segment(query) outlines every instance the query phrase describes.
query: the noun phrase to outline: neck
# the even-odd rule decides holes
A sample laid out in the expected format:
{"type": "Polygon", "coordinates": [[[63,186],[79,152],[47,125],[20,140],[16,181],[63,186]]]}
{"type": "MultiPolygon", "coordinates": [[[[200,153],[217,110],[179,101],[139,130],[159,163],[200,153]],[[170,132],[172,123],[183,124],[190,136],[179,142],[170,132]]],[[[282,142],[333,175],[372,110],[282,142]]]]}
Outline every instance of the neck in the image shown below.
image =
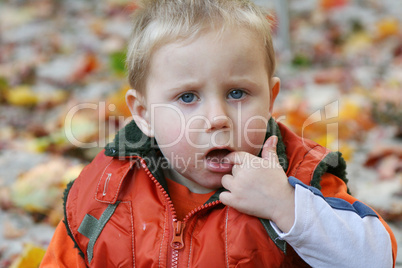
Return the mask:
{"type": "Polygon", "coordinates": [[[191,192],[199,194],[204,194],[209,193],[215,190],[216,189],[210,189],[202,186],[196,183],[185,177],[172,168],[168,168],[163,170],[165,177],[166,177],[188,188],[191,192]]]}

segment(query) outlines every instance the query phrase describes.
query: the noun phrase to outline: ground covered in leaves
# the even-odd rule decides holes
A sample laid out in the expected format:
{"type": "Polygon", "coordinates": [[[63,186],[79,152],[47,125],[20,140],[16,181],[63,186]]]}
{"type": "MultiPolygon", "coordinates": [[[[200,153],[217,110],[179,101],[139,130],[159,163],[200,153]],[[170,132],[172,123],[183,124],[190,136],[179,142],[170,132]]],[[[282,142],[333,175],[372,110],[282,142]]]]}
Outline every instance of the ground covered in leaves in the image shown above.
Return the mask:
{"type": "MultiPolygon", "coordinates": [[[[62,217],[62,193],[67,183],[75,178],[83,168],[130,119],[123,95],[128,88],[124,68],[125,49],[130,27],[129,15],[136,6],[127,0],[109,0],[105,1],[75,0],[63,1],[53,0],[22,1],[6,0],[0,2],[0,267],[36,267],[42,257],[57,224],[62,217]]],[[[282,89],[274,109],[276,118],[304,137],[312,139],[333,150],[341,150],[348,163],[349,187],[354,195],[377,210],[392,227],[400,245],[402,241],[402,147],[401,143],[402,57],[402,7],[392,0],[381,1],[335,0],[300,1],[292,0],[289,4],[291,44],[284,45],[284,35],[274,27],[274,39],[278,60],[277,74],[282,80],[282,89]]],[[[273,15],[271,19],[277,25],[278,15],[273,15]]],[[[268,4],[268,8],[276,8],[273,4],[268,4]]],[[[397,264],[402,265],[401,256],[397,264]]]]}

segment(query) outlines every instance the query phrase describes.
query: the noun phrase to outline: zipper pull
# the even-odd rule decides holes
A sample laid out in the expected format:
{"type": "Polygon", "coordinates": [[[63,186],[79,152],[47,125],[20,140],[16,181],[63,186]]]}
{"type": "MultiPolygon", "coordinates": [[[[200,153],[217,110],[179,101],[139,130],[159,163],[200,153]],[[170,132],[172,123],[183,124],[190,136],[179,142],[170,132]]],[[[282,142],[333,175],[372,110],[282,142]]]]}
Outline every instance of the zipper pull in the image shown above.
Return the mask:
{"type": "Polygon", "coordinates": [[[181,221],[173,221],[173,238],[171,243],[171,247],[176,250],[184,248],[183,233],[185,227],[185,223],[181,221]]]}

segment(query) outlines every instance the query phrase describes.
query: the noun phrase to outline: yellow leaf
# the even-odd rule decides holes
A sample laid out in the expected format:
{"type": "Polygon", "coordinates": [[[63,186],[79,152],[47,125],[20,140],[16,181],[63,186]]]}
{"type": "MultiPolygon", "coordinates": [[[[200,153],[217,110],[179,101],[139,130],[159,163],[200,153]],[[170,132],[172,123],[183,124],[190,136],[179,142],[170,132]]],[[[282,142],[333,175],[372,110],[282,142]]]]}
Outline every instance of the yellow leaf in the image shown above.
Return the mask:
{"type": "Polygon", "coordinates": [[[37,104],[38,100],[38,98],[36,94],[31,90],[29,86],[19,86],[9,90],[6,95],[6,101],[10,104],[20,106],[32,106],[37,104]]]}
{"type": "Polygon", "coordinates": [[[112,116],[121,116],[130,117],[131,113],[126,103],[125,99],[125,95],[128,90],[129,90],[129,86],[123,86],[119,91],[115,92],[108,96],[107,100],[109,115],[112,116]]]}
{"type": "Polygon", "coordinates": [[[312,140],[325,147],[332,150],[332,148],[330,148],[335,141],[337,141],[336,136],[330,133],[326,133],[328,134],[321,135],[317,137],[313,137],[312,140]]]}
{"type": "Polygon", "coordinates": [[[397,19],[395,18],[385,18],[377,22],[377,26],[378,38],[382,39],[391,36],[398,35],[399,31],[399,23],[397,19]]]}
{"type": "Polygon", "coordinates": [[[68,96],[68,92],[64,90],[61,89],[53,90],[53,91],[40,94],[39,94],[38,98],[38,102],[45,104],[57,105],[60,104],[64,103],[67,100],[68,96]]]}
{"type": "Polygon", "coordinates": [[[38,268],[44,256],[46,251],[44,248],[36,246],[32,244],[27,244],[24,246],[23,253],[11,264],[10,268],[38,268]]]}
{"type": "Polygon", "coordinates": [[[346,143],[341,143],[340,146],[340,150],[339,150],[342,154],[342,155],[346,162],[352,160],[353,154],[355,150],[354,148],[346,143]]]}
{"type": "Polygon", "coordinates": [[[351,101],[345,100],[340,110],[339,118],[342,120],[355,119],[361,114],[361,108],[359,105],[359,103],[355,103],[351,101]]]}
{"type": "Polygon", "coordinates": [[[38,138],[30,140],[27,143],[27,150],[33,152],[42,153],[46,151],[50,145],[50,141],[48,137],[40,137],[42,138],[38,138]]]}
{"type": "Polygon", "coordinates": [[[64,187],[67,186],[68,183],[77,178],[83,169],[85,165],[81,164],[77,164],[67,169],[63,175],[62,180],[63,184],[64,182],[64,187]]]}
{"type": "Polygon", "coordinates": [[[372,39],[367,33],[363,32],[358,32],[349,37],[346,41],[343,47],[343,50],[346,55],[353,55],[357,53],[361,53],[363,51],[367,50],[372,44],[372,39]]]}

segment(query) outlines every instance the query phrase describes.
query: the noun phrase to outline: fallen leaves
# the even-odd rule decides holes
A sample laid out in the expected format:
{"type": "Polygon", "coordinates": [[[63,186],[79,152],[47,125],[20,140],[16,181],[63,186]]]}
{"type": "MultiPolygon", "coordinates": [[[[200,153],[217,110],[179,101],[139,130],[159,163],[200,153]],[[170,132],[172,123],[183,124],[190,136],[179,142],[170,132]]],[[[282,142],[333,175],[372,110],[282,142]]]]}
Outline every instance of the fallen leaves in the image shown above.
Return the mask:
{"type": "Polygon", "coordinates": [[[382,19],[381,19],[376,23],[377,29],[377,38],[381,40],[385,39],[386,38],[394,36],[398,36],[400,33],[400,23],[397,18],[391,17],[386,17],[382,19]]]}
{"type": "Polygon", "coordinates": [[[397,173],[402,171],[402,145],[397,145],[391,146],[379,145],[375,146],[372,151],[368,154],[366,159],[365,166],[375,168],[377,171],[379,178],[383,180],[388,179],[393,179],[396,177],[397,173]]]}
{"type": "Polygon", "coordinates": [[[321,0],[320,3],[321,8],[328,10],[333,8],[342,7],[348,4],[349,1],[347,0],[321,0]]]}
{"type": "Polygon", "coordinates": [[[100,63],[95,53],[90,51],[85,54],[79,58],[74,69],[71,74],[67,79],[68,83],[73,83],[82,82],[83,79],[98,69],[100,65],[100,63]]]}
{"type": "Polygon", "coordinates": [[[31,89],[29,86],[18,86],[16,87],[11,89],[7,91],[6,95],[5,93],[5,98],[8,103],[12,105],[21,106],[35,106],[37,103],[39,98],[38,97],[31,89]]]}
{"type": "MultiPolygon", "coordinates": [[[[16,182],[11,186],[11,200],[14,206],[21,208],[30,213],[37,213],[46,215],[57,208],[62,207],[62,191],[66,186],[68,182],[76,178],[84,166],[81,164],[73,164],[62,158],[55,158],[49,162],[39,165],[28,171],[20,175],[16,182]]],[[[59,221],[63,215],[59,215],[59,221]]]]}
{"type": "MultiPolygon", "coordinates": [[[[19,172],[11,171],[0,175],[0,208],[2,213],[23,213],[33,221],[55,226],[62,217],[62,193],[67,182],[76,178],[83,167],[114,135],[126,123],[131,115],[125,103],[125,93],[129,88],[125,77],[125,52],[130,26],[129,13],[138,7],[130,0],[106,0],[95,7],[86,1],[61,1],[39,0],[34,2],[24,1],[15,6],[8,0],[0,8],[2,43],[0,47],[0,153],[17,151],[29,155],[46,156],[46,160],[29,167],[20,167],[19,172]]],[[[400,19],[387,13],[383,5],[391,5],[393,1],[367,1],[362,7],[349,0],[321,0],[309,8],[298,12],[291,1],[291,32],[293,55],[287,64],[287,55],[281,54],[281,46],[277,47],[279,63],[277,71],[282,80],[282,89],[274,108],[275,118],[289,126],[298,134],[315,141],[333,150],[340,150],[350,164],[351,182],[360,179],[357,194],[378,210],[386,220],[402,220],[401,146],[384,143],[391,140],[396,144],[400,143],[397,137],[402,133],[400,103],[402,96],[402,46],[400,19]],[[369,138],[373,133],[381,133],[374,139],[369,138]],[[364,164],[366,173],[362,174],[364,164]]],[[[41,241],[38,245],[26,245],[22,251],[10,258],[8,245],[0,245],[0,265],[19,267],[35,267],[42,255],[41,241]]],[[[32,225],[19,225],[17,221],[6,219],[1,229],[3,238],[14,240],[27,236],[32,225]]],[[[12,169],[10,161],[0,164],[3,170],[12,169]]],[[[273,16],[268,18],[276,27],[277,18],[273,16]]],[[[6,158],[13,158],[12,152],[6,158]]]]}
{"type": "Polygon", "coordinates": [[[4,223],[3,230],[3,237],[7,239],[11,239],[18,238],[26,234],[27,231],[26,228],[18,226],[13,223],[9,221],[5,221],[4,223]]]}
{"type": "Polygon", "coordinates": [[[44,256],[46,251],[43,247],[39,247],[35,245],[31,244],[26,244],[22,253],[10,266],[10,268],[34,268],[39,267],[40,264],[44,256]]]}

